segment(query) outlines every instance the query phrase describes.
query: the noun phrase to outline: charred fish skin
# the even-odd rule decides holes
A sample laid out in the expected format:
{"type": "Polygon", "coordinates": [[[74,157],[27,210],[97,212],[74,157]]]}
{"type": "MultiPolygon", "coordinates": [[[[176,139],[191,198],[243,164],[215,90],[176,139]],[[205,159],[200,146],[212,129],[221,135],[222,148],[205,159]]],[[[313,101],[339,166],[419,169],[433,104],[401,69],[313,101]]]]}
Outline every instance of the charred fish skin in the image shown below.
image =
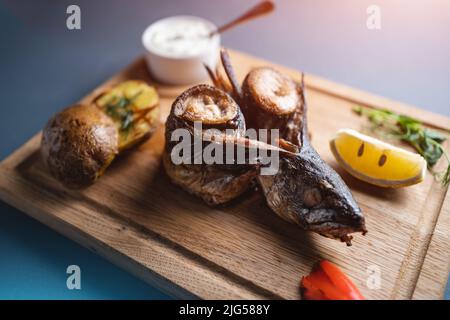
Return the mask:
{"type": "Polygon", "coordinates": [[[226,204],[245,193],[254,183],[257,173],[257,169],[249,170],[243,168],[240,170],[228,170],[225,168],[215,167],[211,165],[174,165],[171,160],[169,153],[163,153],[163,164],[167,174],[173,183],[177,185],[189,193],[202,199],[209,206],[214,207],[226,204]]]}
{"type": "Polygon", "coordinates": [[[303,147],[299,154],[286,156],[282,155],[278,172],[272,176],[259,176],[258,181],[265,195],[268,206],[278,215],[285,220],[298,225],[307,230],[312,231],[331,238],[338,239],[350,245],[352,237],[348,234],[356,232],[366,233],[364,217],[348,188],[338,174],[324,162],[312,147],[303,147]]]}
{"type": "Polygon", "coordinates": [[[295,156],[281,154],[279,171],[273,176],[259,176],[258,180],[264,192],[268,206],[278,215],[284,219],[300,226],[304,229],[312,231],[331,238],[339,239],[351,246],[351,238],[350,233],[359,232],[366,233],[365,220],[361,210],[354,199],[350,190],[339,175],[323,160],[309,142],[307,123],[307,107],[303,74],[300,85],[294,85],[276,71],[271,69],[258,69],[248,75],[243,86],[243,92],[245,104],[244,113],[250,127],[270,129],[274,127],[280,128],[280,135],[290,143],[298,147],[298,151],[295,156]],[[270,83],[270,95],[256,92],[265,87],[257,82],[263,82],[268,77],[273,78],[274,73],[280,83],[270,83]],[[279,111],[277,101],[289,96],[279,111]]]}
{"type": "Polygon", "coordinates": [[[242,109],[247,122],[247,128],[279,129],[279,137],[297,145],[300,145],[299,137],[300,131],[303,126],[302,107],[298,85],[293,80],[274,69],[270,67],[258,67],[249,72],[242,84],[242,109]]]}
{"type": "MultiPolygon", "coordinates": [[[[166,141],[163,157],[163,165],[167,174],[173,183],[181,187],[188,192],[199,197],[210,206],[222,205],[238,197],[250,188],[253,184],[258,172],[257,168],[245,165],[209,164],[173,164],[171,157],[171,153],[177,142],[171,140],[172,133],[177,129],[183,128],[192,133],[191,142],[194,138],[194,122],[198,121],[202,123],[203,134],[206,129],[217,129],[224,135],[227,129],[233,129],[234,137],[243,137],[245,133],[245,120],[237,103],[225,92],[209,85],[198,85],[183,92],[174,102],[169,116],[166,122],[166,131],[165,135],[166,141]]],[[[211,142],[202,142],[203,149],[211,142]]],[[[194,155],[194,147],[192,143],[191,148],[191,154],[194,155]]]]}
{"type": "Polygon", "coordinates": [[[228,77],[229,83],[225,83],[218,72],[208,71],[213,82],[217,86],[228,91],[241,106],[246,120],[247,128],[256,129],[280,129],[280,147],[285,150],[280,152],[279,170],[273,175],[258,175],[258,181],[263,191],[268,205],[278,216],[307,230],[313,231],[327,237],[339,239],[351,246],[351,238],[350,233],[359,232],[366,233],[365,220],[361,210],[354,199],[349,189],[339,175],[323,161],[309,141],[307,123],[307,108],[303,73],[300,85],[274,69],[265,67],[252,70],[246,77],[241,88],[237,81],[227,52],[222,49],[221,56],[223,66],[228,77]]]}

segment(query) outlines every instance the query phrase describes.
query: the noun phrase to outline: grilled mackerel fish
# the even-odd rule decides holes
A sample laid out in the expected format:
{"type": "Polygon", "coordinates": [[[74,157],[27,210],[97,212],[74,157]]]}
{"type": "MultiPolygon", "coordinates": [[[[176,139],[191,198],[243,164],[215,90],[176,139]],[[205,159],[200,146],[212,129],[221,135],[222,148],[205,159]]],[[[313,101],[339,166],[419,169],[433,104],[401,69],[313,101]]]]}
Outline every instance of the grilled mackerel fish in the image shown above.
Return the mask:
{"type": "Polygon", "coordinates": [[[258,180],[264,193],[268,206],[283,219],[296,224],[307,230],[313,231],[327,237],[338,239],[350,245],[352,238],[351,233],[359,232],[366,233],[365,220],[362,212],[355,201],[349,189],[339,175],[323,161],[309,141],[307,129],[307,108],[303,75],[301,84],[297,85],[294,81],[275,70],[268,68],[258,68],[249,73],[243,83],[242,90],[243,111],[250,128],[261,129],[280,129],[280,136],[288,142],[283,143],[295,149],[295,156],[280,153],[280,164],[278,172],[274,175],[259,175],[258,180]]]}
{"type": "Polygon", "coordinates": [[[309,142],[306,113],[307,109],[303,77],[300,85],[281,73],[272,68],[264,67],[254,69],[246,77],[242,85],[238,83],[227,52],[222,49],[221,56],[222,64],[228,79],[228,82],[221,76],[219,71],[208,70],[213,83],[217,86],[229,92],[240,105],[246,120],[247,128],[260,129],[279,129],[280,137],[280,147],[286,151],[280,153],[279,169],[275,175],[259,175],[257,179],[265,196],[268,206],[279,216],[287,221],[298,225],[307,230],[319,233],[324,236],[340,240],[350,245],[352,238],[351,233],[359,232],[366,233],[365,220],[349,189],[338,174],[323,161],[309,142]]]}
{"type": "MultiPolygon", "coordinates": [[[[215,206],[229,202],[243,193],[251,186],[257,174],[257,168],[246,165],[225,164],[207,164],[203,161],[196,165],[194,161],[196,156],[194,145],[194,135],[203,140],[203,134],[210,129],[216,129],[216,134],[226,137],[227,133],[232,141],[245,135],[245,120],[239,107],[230,95],[219,89],[208,85],[199,85],[189,89],[180,95],[174,102],[169,116],[166,123],[166,143],[163,158],[163,163],[167,174],[173,182],[189,192],[203,199],[208,205],[215,206]],[[191,136],[191,147],[190,163],[183,162],[176,165],[172,160],[171,152],[180,152],[175,148],[179,141],[172,141],[172,136],[176,129],[187,129],[191,136]],[[202,124],[202,131],[196,133],[194,125],[195,121],[202,124]]],[[[202,141],[202,150],[204,150],[211,141],[202,141]]]]}

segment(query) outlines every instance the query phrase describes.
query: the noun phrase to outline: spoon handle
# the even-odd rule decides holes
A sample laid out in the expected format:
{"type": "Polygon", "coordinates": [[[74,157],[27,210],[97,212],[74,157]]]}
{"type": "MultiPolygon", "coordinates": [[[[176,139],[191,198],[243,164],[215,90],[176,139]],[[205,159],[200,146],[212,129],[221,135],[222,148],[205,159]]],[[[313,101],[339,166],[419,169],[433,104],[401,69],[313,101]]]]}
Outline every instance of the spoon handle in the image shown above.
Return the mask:
{"type": "Polygon", "coordinates": [[[262,1],[249,10],[244,14],[213,31],[209,34],[210,38],[216,34],[219,34],[242,23],[269,13],[273,11],[275,7],[274,3],[271,1],[262,1]]]}

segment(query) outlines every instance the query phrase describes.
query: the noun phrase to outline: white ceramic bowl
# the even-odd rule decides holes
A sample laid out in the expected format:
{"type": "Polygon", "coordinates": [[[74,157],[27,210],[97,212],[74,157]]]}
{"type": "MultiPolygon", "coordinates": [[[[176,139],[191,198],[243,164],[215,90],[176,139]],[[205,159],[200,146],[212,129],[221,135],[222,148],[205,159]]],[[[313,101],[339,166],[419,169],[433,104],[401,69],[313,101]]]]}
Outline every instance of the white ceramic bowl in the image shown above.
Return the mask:
{"type": "Polygon", "coordinates": [[[214,70],[217,64],[220,52],[220,35],[213,36],[201,50],[192,54],[178,55],[174,56],[157,47],[154,43],[153,38],[156,32],[165,28],[170,28],[175,23],[180,20],[187,21],[201,22],[211,31],[216,30],[216,26],[211,22],[202,18],[191,16],[174,16],[159,20],[150,25],[144,32],[142,36],[142,41],[143,45],[146,50],[146,59],[148,67],[152,75],[160,82],[173,85],[185,85],[197,83],[206,80],[208,76],[203,64],[206,64],[214,70]]]}

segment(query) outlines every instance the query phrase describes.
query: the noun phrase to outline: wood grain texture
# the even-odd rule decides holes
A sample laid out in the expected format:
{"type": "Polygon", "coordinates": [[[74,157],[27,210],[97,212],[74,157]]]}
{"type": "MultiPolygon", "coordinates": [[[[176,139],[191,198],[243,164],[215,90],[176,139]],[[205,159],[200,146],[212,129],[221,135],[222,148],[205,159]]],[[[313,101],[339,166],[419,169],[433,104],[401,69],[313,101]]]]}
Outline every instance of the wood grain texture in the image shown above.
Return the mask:
{"type": "MultiPolygon", "coordinates": [[[[213,209],[171,184],[161,167],[160,158],[164,144],[163,123],[150,141],[120,158],[94,186],[81,191],[66,191],[49,175],[39,156],[40,133],[0,164],[0,198],[133,273],[171,295],[184,298],[241,299],[299,299],[299,278],[310,272],[313,264],[324,257],[339,265],[354,281],[368,299],[442,298],[449,267],[449,232],[450,200],[445,189],[428,174],[423,183],[406,189],[388,190],[377,188],[358,181],[339,169],[328,147],[328,142],[337,130],[345,126],[360,130],[365,120],[352,113],[351,108],[356,104],[378,108],[382,107],[413,115],[432,127],[442,130],[450,128],[450,119],[329,82],[311,75],[306,75],[307,95],[309,106],[309,122],[313,144],[324,159],[336,169],[351,188],[357,201],[365,213],[369,232],[366,236],[356,235],[351,248],[342,243],[303,231],[281,220],[266,207],[263,197],[256,192],[249,192],[226,207],[213,209]],[[377,266],[381,273],[381,289],[369,289],[366,283],[369,277],[368,268],[377,266]]],[[[143,60],[139,60],[102,85],[82,101],[89,101],[105,87],[126,79],[143,79],[152,83],[143,60]]],[[[253,67],[274,64],[232,51],[231,58],[240,79],[253,67]]],[[[155,84],[161,96],[161,124],[165,120],[173,100],[184,88],[155,84]]],[[[300,79],[300,72],[276,66],[296,79],[300,79]]]]}

